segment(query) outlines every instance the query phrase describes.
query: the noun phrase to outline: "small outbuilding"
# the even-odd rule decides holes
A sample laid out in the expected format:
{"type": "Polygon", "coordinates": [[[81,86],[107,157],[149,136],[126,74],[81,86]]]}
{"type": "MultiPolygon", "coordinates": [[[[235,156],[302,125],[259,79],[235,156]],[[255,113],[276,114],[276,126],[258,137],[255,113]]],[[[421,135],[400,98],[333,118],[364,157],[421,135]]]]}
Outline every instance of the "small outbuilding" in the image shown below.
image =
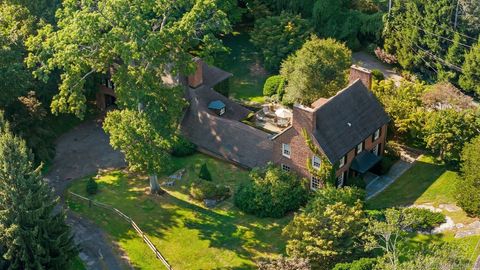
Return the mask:
{"type": "Polygon", "coordinates": [[[224,114],[226,110],[226,106],[223,102],[219,100],[217,100],[210,102],[210,104],[208,105],[208,109],[214,110],[216,114],[220,116],[224,114]]]}

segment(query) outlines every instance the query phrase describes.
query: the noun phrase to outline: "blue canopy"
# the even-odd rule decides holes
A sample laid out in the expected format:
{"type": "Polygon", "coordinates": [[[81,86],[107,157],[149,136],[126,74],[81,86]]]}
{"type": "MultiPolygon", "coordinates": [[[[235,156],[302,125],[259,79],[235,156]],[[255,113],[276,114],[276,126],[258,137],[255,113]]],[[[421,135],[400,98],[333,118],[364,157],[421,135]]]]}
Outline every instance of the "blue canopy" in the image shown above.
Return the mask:
{"type": "Polygon", "coordinates": [[[351,168],[352,169],[358,172],[363,174],[369,170],[381,160],[381,157],[374,154],[368,151],[364,151],[355,157],[356,158],[352,161],[351,168]]]}
{"type": "Polygon", "coordinates": [[[225,104],[221,101],[219,100],[215,100],[217,101],[212,101],[208,106],[209,109],[220,110],[226,107],[225,104]]]}

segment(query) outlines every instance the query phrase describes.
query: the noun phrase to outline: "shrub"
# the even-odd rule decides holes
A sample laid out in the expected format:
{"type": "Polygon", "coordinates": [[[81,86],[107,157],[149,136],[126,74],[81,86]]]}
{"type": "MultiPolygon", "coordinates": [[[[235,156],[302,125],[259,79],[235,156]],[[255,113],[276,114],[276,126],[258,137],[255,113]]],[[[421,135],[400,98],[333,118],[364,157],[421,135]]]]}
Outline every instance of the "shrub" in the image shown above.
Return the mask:
{"type": "Polygon", "coordinates": [[[182,157],[191,155],[195,153],[196,151],[196,145],[190,142],[182,136],[177,136],[174,141],[171,150],[171,155],[178,157],[182,157]]]}
{"type": "Polygon", "coordinates": [[[98,190],[98,185],[94,179],[92,178],[90,178],[87,180],[86,189],[87,194],[92,195],[96,194],[98,190]]]}
{"type": "Polygon", "coordinates": [[[383,73],[383,72],[378,69],[373,69],[371,72],[374,79],[378,81],[384,80],[385,78],[384,74],[383,73]]]}
{"type": "Polygon", "coordinates": [[[414,231],[430,231],[441,224],[445,222],[445,215],[441,213],[437,212],[433,212],[427,209],[417,208],[405,208],[403,211],[404,216],[409,228],[414,231]]]}
{"type": "Polygon", "coordinates": [[[341,263],[336,265],[333,269],[334,270],[370,270],[375,269],[375,267],[377,263],[377,259],[375,258],[361,258],[361,259],[354,261],[350,263],[341,263]]]}
{"type": "Polygon", "coordinates": [[[273,96],[273,95],[282,93],[284,91],[285,81],[284,77],[280,75],[273,75],[275,76],[270,76],[266,81],[264,85],[263,91],[263,95],[268,97],[273,96]]]}
{"type": "Polygon", "coordinates": [[[352,177],[347,180],[347,184],[345,185],[353,187],[357,187],[361,189],[365,189],[366,188],[366,184],[362,177],[352,177]]]}
{"type": "Polygon", "coordinates": [[[276,218],[284,216],[288,212],[296,210],[307,202],[308,191],[306,186],[295,174],[283,171],[279,168],[269,164],[266,168],[253,170],[250,176],[252,181],[241,185],[235,194],[234,203],[238,208],[247,213],[262,217],[272,217],[276,218]]]}
{"type": "Polygon", "coordinates": [[[211,175],[206,164],[207,163],[203,163],[200,169],[198,177],[207,181],[211,181],[212,179],[211,175]]]}
{"type": "Polygon", "coordinates": [[[275,259],[271,259],[264,261],[259,262],[258,266],[258,270],[310,270],[311,268],[310,264],[309,264],[308,260],[300,258],[289,258],[282,257],[275,259]]]}
{"type": "Polygon", "coordinates": [[[228,187],[223,185],[217,185],[211,182],[199,180],[193,183],[190,188],[190,195],[194,200],[202,201],[206,199],[223,200],[230,196],[230,191],[228,187]]]}
{"type": "Polygon", "coordinates": [[[382,61],[383,62],[390,64],[394,64],[397,63],[397,58],[393,55],[388,53],[379,47],[377,47],[374,52],[378,59],[382,61]]]}
{"type": "Polygon", "coordinates": [[[468,214],[474,216],[480,216],[480,140],[480,136],[478,136],[470,142],[466,144],[462,151],[461,160],[462,181],[458,181],[456,190],[457,190],[456,200],[459,206],[468,214]]]}

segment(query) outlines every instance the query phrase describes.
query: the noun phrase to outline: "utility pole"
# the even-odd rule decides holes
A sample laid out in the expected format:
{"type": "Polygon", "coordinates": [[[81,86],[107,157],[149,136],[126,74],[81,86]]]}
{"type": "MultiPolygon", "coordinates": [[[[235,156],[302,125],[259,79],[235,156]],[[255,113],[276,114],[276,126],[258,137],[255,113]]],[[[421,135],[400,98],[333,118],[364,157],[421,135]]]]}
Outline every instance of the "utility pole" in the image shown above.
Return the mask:
{"type": "Polygon", "coordinates": [[[388,10],[389,15],[392,7],[392,0],[389,0],[388,9],[388,10]]]}
{"type": "Polygon", "coordinates": [[[459,0],[457,0],[457,2],[455,14],[454,28],[456,31],[458,19],[459,1],[459,0]]]}

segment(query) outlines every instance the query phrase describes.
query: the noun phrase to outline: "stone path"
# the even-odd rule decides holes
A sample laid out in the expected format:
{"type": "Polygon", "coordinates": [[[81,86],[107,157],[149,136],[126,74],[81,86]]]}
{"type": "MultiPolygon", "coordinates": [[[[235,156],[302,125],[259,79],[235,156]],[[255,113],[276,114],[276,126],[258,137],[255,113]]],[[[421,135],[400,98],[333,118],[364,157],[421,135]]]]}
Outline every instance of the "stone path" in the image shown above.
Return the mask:
{"type": "MultiPolygon", "coordinates": [[[[109,144],[108,136],[104,133],[97,121],[88,121],[78,126],[60,137],[56,143],[56,155],[51,168],[45,178],[54,189],[57,195],[62,196],[70,182],[75,179],[96,173],[98,169],[109,168],[116,168],[126,166],[122,154],[113,150],[109,144]]],[[[108,238],[101,229],[91,222],[68,211],[67,218],[67,222],[72,228],[75,235],[75,242],[80,245],[81,249],[80,257],[84,263],[87,269],[132,269],[128,262],[128,258],[124,257],[119,257],[118,250],[108,238]]]]}
{"type": "Polygon", "coordinates": [[[393,165],[387,174],[377,177],[370,181],[370,183],[366,186],[367,200],[368,200],[377,195],[383,191],[399,177],[412,166],[413,163],[410,163],[403,160],[399,160],[393,165]]]}

